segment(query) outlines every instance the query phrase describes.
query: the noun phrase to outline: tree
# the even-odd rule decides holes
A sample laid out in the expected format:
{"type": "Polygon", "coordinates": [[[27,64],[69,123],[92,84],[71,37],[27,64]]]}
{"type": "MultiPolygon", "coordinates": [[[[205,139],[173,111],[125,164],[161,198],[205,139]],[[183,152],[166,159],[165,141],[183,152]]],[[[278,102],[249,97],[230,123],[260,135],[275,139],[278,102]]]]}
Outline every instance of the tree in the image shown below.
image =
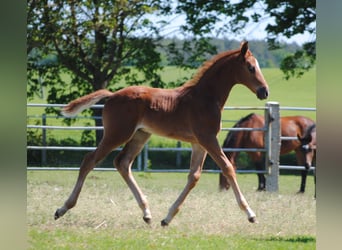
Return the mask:
{"type": "Polygon", "coordinates": [[[302,34],[306,32],[312,35],[312,39],[303,44],[302,48],[284,58],[281,64],[281,68],[287,79],[292,76],[300,76],[314,65],[316,58],[315,41],[316,3],[314,0],[305,0],[301,1],[293,0],[243,0],[233,3],[224,0],[210,1],[199,0],[199,1],[180,0],[177,9],[179,13],[183,12],[186,13],[187,24],[183,28],[194,33],[211,34],[214,32],[218,35],[231,32],[234,34],[244,32],[244,28],[252,23],[258,23],[266,20],[269,24],[265,27],[268,35],[267,39],[270,49],[275,49],[279,48],[279,42],[282,37],[290,38],[297,34],[302,34]]]}
{"type": "MultiPolygon", "coordinates": [[[[28,67],[29,84],[28,89],[28,97],[32,96],[38,89],[39,83],[52,86],[47,98],[49,103],[65,103],[77,97],[96,90],[111,87],[114,91],[116,87],[113,83],[109,86],[110,82],[119,82],[123,77],[127,84],[137,84],[146,83],[159,88],[163,84],[157,71],[161,69],[159,65],[161,55],[155,50],[159,39],[158,31],[146,15],[159,11],[162,7],[160,1],[149,0],[145,1],[105,1],[99,0],[71,1],[28,0],[28,47],[27,51],[29,60],[28,67]],[[71,76],[70,85],[62,78],[63,74],[71,76]],[[136,71],[132,71],[127,65],[134,65],[136,71]],[[47,57],[53,58],[52,63],[47,63],[47,57]],[[40,80],[44,76],[44,81],[40,80]]],[[[93,116],[100,116],[101,109],[93,109],[93,116]]],[[[101,125],[101,120],[96,120],[96,126],[101,125]]],[[[102,137],[101,133],[97,133],[97,139],[102,137]]]]}
{"type": "MultiPolygon", "coordinates": [[[[28,98],[38,93],[42,86],[50,86],[47,101],[51,103],[66,103],[75,98],[96,90],[106,88],[116,90],[123,86],[118,83],[122,80],[129,85],[149,84],[154,87],[164,87],[167,85],[162,80],[159,73],[162,68],[159,43],[161,39],[159,32],[163,26],[169,25],[166,20],[153,21],[152,17],[172,15],[174,9],[169,1],[157,0],[85,0],[81,1],[71,0],[67,1],[63,0],[28,0],[27,11],[28,98]]],[[[203,56],[217,52],[202,39],[192,39],[184,42],[181,53],[172,43],[164,49],[173,54],[169,57],[174,59],[175,64],[191,67],[197,66],[196,62],[203,61],[203,56]]],[[[96,138],[97,142],[102,138],[102,131],[97,130],[96,138]]],[[[93,109],[93,115],[99,117],[101,110],[93,109]]],[[[56,109],[48,108],[47,112],[59,113],[56,109]]],[[[101,126],[102,120],[96,119],[96,126],[101,126]]],[[[177,81],[174,85],[180,84],[177,81]]]]}
{"type": "MultiPolygon", "coordinates": [[[[271,46],[271,47],[277,44],[277,36],[281,34],[288,38],[289,38],[297,34],[302,34],[305,32],[315,35],[316,30],[314,25],[316,20],[316,1],[312,0],[297,1],[293,0],[279,1],[275,1],[267,0],[267,7],[266,11],[270,12],[270,16],[275,18],[276,24],[273,25],[269,24],[266,28],[270,36],[269,36],[268,40],[271,46]]],[[[315,48],[316,44],[315,40],[304,42],[302,49],[295,52],[295,53],[284,58],[281,64],[281,68],[284,72],[287,79],[291,76],[300,76],[314,65],[316,58],[316,50],[315,48]]]]}

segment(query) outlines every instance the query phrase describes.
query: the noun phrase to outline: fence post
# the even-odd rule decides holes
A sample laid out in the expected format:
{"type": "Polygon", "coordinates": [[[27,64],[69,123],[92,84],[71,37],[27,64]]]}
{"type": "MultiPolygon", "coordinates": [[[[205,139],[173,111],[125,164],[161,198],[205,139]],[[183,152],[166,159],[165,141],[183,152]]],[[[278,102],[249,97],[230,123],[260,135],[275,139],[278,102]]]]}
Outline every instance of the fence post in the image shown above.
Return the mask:
{"type": "Polygon", "coordinates": [[[280,125],[280,121],[279,102],[266,102],[265,123],[266,129],[265,136],[265,143],[267,150],[265,157],[267,169],[268,171],[268,175],[266,179],[266,191],[277,192],[279,189],[278,179],[279,175],[279,166],[280,140],[281,130],[280,125]]]}
{"type": "MultiPolygon", "coordinates": [[[[46,164],[46,158],[47,160],[46,153],[46,149],[43,149],[42,151],[41,158],[41,162],[42,166],[45,166],[46,164]]],[[[45,147],[47,143],[46,142],[46,128],[42,128],[42,145],[45,147]]],[[[46,113],[42,114],[42,125],[45,126],[46,126],[46,114],[44,114],[46,113]]]]}
{"type": "Polygon", "coordinates": [[[137,158],[137,167],[138,171],[141,171],[142,169],[142,155],[140,152],[137,158]]]}
{"type": "Polygon", "coordinates": [[[144,147],[143,154],[144,162],[143,160],[144,165],[144,169],[142,169],[146,172],[148,169],[148,149],[149,145],[148,147],[148,142],[147,142],[144,147]]]}
{"type": "MultiPolygon", "coordinates": [[[[176,165],[177,169],[181,167],[181,151],[177,150],[176,153],[176,165]]],[[[181,142],[179,141],[177,141],[177,149],[180,149],[181,147],[181,142]]]]}

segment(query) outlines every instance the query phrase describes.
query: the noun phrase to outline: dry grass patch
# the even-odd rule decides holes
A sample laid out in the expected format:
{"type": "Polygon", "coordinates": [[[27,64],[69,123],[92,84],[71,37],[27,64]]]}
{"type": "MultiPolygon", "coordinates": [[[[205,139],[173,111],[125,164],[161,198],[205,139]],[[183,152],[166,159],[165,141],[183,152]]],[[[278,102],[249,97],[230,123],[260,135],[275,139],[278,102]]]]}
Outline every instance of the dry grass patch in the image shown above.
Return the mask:
{"type": "Polygon", "coordinates": [[[300,180],[300,176],[281,176],[280,188],[286,184],[287,188],[278,193],[256,192],[256,175],[238,175],[239,184],[252,208],[256,212],[259,223],[255,224],[248,223],[246,216],[238,207],[233,194],[231,190],[227,192],[218,192],[218,174],[203,174],[198,185],[190,194],[181,209],[168,228],[161,228],[160,223],[186,183],[186,174],[173,173],[159,174],[147,174],[135,173],[136,179],[149,199],[153,220],[151,225],[146,225],[142,219],[142,213],[130,191],[118,173],[104,172],[93,172],[89,175],[81,194],[77,205],[56,222],[53,217],[55,210],[61,206],[71,191],[77,176],[77,172],[49,172],[28,172],[27,189],[27,221],[31,242],[33,246],[41,241],[49,241],[43,237],[54,239],[62,238],[71,244],[76,238],[95,237],[95,241],[103,237],[119,241],[129,242],[139,236],[139,240],[160,246],[164,239],[167,244],[176,238],[186,239],[195,237],[220,238],[224,245],[229,237],[245,240],[246,237],[256,240],[265,239],[272,243],[281,239],[287,239],[301,242],[303,237],[313,244],[316,233],[316,202],[313,198],[313,186],[312,175],[308,179],[307,193],[300,195],[296,194],[300,180]]]}

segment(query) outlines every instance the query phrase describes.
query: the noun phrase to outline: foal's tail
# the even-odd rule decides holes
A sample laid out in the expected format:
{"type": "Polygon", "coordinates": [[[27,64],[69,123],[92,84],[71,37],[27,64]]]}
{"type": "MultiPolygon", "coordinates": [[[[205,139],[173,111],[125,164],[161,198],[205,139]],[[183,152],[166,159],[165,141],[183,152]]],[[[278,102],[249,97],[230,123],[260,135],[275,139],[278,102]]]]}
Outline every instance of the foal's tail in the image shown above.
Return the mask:
{"type": "Polygon", "coordinates": [[[87,108],[88,108],[99,101],[100,100],[113,94],[113,93],[108,90],[102,89],[92,93],[79,98],[72,101],[66,106],[64,107],[63,108],[61,112],[63,116],[67,117],[71,117],[75,116],[82,111],[87,108]]]}

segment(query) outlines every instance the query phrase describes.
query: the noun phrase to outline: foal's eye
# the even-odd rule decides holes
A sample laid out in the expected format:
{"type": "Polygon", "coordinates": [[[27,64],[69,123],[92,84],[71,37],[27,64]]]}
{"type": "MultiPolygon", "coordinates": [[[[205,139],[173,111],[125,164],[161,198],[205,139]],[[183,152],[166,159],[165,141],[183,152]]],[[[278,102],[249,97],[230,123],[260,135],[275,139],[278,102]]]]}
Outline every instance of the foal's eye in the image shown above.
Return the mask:
{"type": "Polygon", "coordinates": [[[255,67],[250,64],[248,64],[248,69],[251,73],[255,73],[255,67]]]}

